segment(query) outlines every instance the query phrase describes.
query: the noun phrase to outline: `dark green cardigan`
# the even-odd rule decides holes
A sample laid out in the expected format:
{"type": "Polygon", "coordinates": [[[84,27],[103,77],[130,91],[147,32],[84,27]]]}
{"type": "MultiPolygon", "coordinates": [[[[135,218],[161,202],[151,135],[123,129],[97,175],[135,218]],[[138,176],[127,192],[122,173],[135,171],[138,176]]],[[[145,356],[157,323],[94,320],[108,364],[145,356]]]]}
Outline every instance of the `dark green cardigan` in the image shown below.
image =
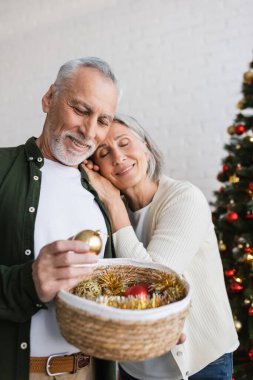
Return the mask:
{"type": "MultiPolygon", "coordinates": [[[[35,142],[35,138],[30,138],[25,144],[17,147],[0,149],[0,239],[1,243],[0,266],[0,335],[1,339],[0,354],[0,372],[5,380],[29,380],[30,334],[31,317],[42,308],[46,308],[37,297],[32,277],[32,264],[34,256],[34,228],[40,193],[41,173],[40,169],[44,163],[43,157],[35,142]],[[29,212],[29,206],[35,207],[35,212],[29,212]]],[[[103,205],[99,200],[97,194],[88,182],[85,172],[80,165],[80,177],[83,187],[94,194],[96,200],[104,216],[109,236],[105,250],[105,257],[115,257],[113,247],[110,222],[103,205]]],[[[115,380],[115,363],[96,359],[96,380],[115,380]]]]}

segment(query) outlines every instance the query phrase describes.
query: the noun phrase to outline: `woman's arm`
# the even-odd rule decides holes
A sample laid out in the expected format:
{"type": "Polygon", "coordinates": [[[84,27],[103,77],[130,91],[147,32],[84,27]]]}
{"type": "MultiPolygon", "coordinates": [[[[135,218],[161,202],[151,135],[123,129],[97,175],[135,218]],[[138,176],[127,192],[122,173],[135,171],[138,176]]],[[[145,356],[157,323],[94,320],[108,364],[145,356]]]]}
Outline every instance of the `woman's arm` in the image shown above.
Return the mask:
{"type": "Polygon", "coordinates": [[[208,203],[200,190],[193,186],[187,185],[184,189],[179,191],[172,199],[166,195],[155,204],[151,206],[148,214],[150,226],[150,240],[148,246],[145,248],[142,243],[138,240],[132,227],[128,226],[119,230],[113,234],[113,238],[117,257],[126,257],[134,259],[152,261],[167,265],[181,274],[189,264],[203,243],[207,236],[208,232],[213,233],[213,229],[211,221],[211,214],[208,203]]]}

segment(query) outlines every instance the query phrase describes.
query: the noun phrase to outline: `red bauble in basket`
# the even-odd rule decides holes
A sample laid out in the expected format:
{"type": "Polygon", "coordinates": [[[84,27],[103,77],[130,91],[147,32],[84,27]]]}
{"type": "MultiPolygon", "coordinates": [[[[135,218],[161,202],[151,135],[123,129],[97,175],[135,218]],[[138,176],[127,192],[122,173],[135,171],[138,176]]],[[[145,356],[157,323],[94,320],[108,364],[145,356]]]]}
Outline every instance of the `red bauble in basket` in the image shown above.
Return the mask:
{"type": "Polygon", "coordinates": [[[127,296],[142,297],[147,298],[149,295],[148,289],[148,285],[144,283],[139,283],[141,284],[137,284],[130,287],[125,291],[124,296],[129,297],[127,296]]]}

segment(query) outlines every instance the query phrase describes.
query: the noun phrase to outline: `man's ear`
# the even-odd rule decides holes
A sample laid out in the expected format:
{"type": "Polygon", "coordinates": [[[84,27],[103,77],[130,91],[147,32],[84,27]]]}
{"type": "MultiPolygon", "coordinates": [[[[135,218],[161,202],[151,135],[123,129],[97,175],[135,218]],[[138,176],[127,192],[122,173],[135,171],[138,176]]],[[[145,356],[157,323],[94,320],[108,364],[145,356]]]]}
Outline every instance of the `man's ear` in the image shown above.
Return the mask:
{"type": "Polygon", "coordinates": [[[42,102],[42,109],[44,113],[48,113],[49,110],[52,102],[53,96],[55,91],[55,87],[56,86],[52,85],[50,87],[44,96],[43,95],[42,102]]]}

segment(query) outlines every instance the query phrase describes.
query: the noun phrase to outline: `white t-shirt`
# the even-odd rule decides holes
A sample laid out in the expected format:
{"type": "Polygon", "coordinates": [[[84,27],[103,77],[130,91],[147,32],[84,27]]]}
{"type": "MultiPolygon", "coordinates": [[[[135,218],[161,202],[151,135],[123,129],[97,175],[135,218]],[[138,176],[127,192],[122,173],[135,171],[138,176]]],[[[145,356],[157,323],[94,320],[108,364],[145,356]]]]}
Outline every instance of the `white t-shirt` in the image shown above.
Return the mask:
{"type": "MultiPolygon", "coordinates": [[[[102,232],[103,246],[100,253],[100,257],[103,257],[107,233],[106,225],[101,211],[92,194],[83,188],[81,184],[80,173],[77,168],[69,167],[53,161],[45,159],[44,165],[41,170],[42,172],[42,179],[40,196],[38,210],[36,218],[34,238],[35,246],[35,259],[38,255],[41,248],[45,245],[57,240],[67,239],[84,229],[100,230],[102,232]]],[[[66,353],[70,354],[80,350],[70,344],[61,336],[56,319],[54,301],[47,304],[49,310],[41,310],[32,317],[30,336],[31,344],[31,356],[47,356],[58,353],[66,353]]]]}
{"type": "MultiPolygon", "coordinates": [[[[183,378],[178,367],[171,353],[170,352],[161,356],[151,359],[143,361],[133,362],[119,362],[120,366],[128,373],[132,376],[141,380],[179,380],[183,378]]],[[[145,217],[148,212],[150,204],[145,207],[141,209],[134,212],[128,208],[128,212],[129,218],[134,229],[137,237],[140,242],[142,242],[144,247],[146,248],[149,242],[147,232],[148,231],[146,223],[148,222],[148,218],[145,217]]]]}

